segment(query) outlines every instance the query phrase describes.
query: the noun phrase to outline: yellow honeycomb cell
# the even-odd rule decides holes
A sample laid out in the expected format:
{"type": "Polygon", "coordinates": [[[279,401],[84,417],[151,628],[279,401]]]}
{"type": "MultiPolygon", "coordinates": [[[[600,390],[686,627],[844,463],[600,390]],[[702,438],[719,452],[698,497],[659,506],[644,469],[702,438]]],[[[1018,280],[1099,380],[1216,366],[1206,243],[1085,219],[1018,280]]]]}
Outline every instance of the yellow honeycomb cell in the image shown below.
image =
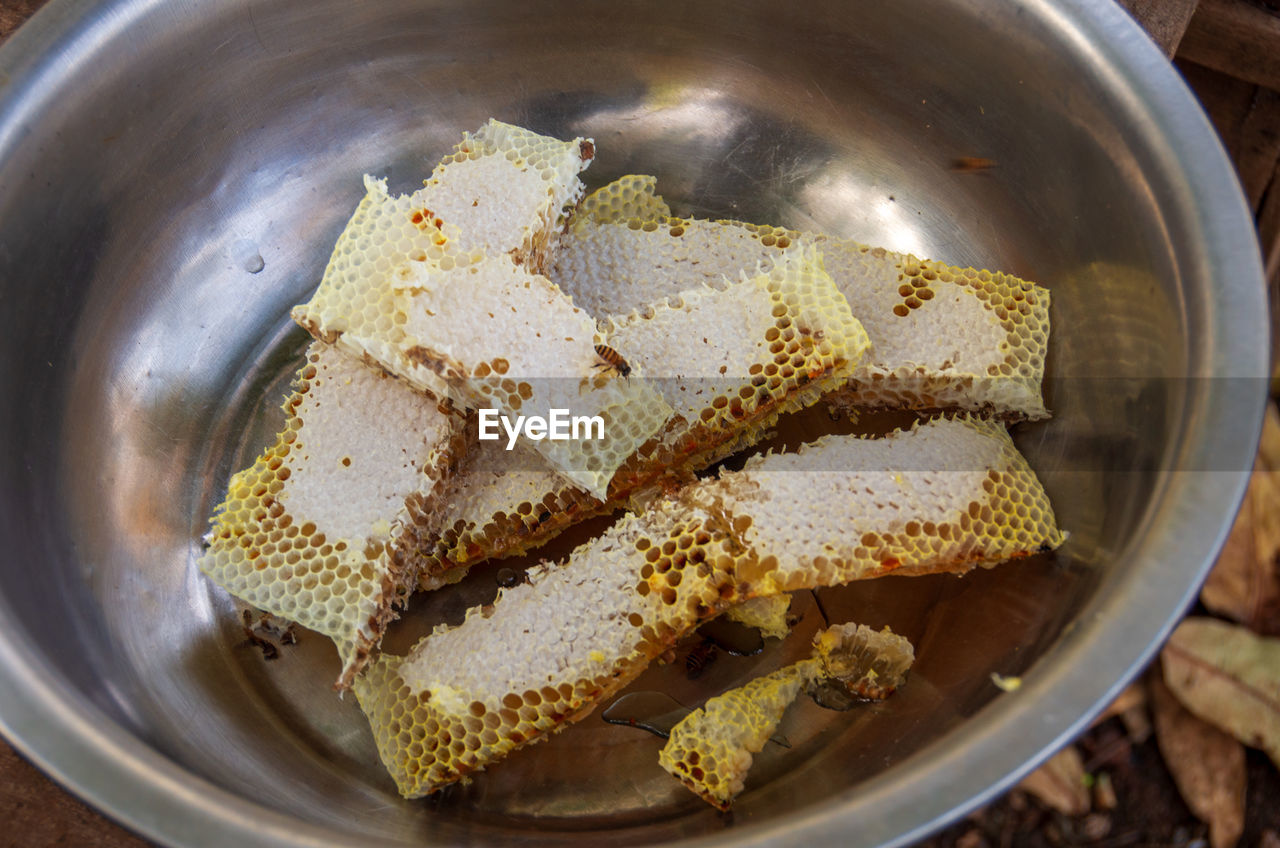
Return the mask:
{"type": "Polygon", "coordinates": [[[742,790],[754,755],[762,750],[800,690],[820,681],[834,681],[864,699],[883,700],[902,684],[915,656],[910,642],[886,629],[878,632],[860,624],[835,625],[817,634],[812,657],[763,676],[713,698],[676,724],[659,756],[660,765],[700,797],[724,811],[742,790]]]}
{"type": "Polygon", "coordinates": [[[780,254],[810,246],[822,250],[827,271],[872,339],[872,350],[834,402],[848,406],[970,411],[1011,420],[1046,418],[1041,389],[1049,328],[1050,293],[1045,288],[1010,275],[948,265],[832,237],[734,221],[689,220],[670,217],[650,178],[627,176],[589,196],[582,203],[594,213],[576,218],[559,245],[549,276],[582,306],[596,315],[626,314],[644,303],[687,289],[692,271],[714,286],[780,254]]]}
{"type": "Polygon", "coordinates": [[[656,194],[656,177],[644,175],[627,175],[612,182],[586,196],[579,205],[575,220],[588,220],[598,224],[637,221],[639,227],[647,221],[653,221],[670,216],[671,210],[662,198],[656,194]]]}
{"type": "Polygon", "coordinates": [[[417,578],[406,559],[401,540],[410,502],[430,498],[450,472],[461,446],[461,420],[439,409],[437,404],[380,372],[320,341],[312,344],[284,406],[288,419],[276,442],[248,468],[232,476],[226,497],[213,516],[208,548],[198,562],[201,570],[232,594],[254,606],[289,619],[334,639],[344,668],[337,685],[345,688],[366,660],[417,578]]]}
{"type": "Polygon", "coordinates": [[[701,622],[744,600],[894,573],[959,572],[1056,547],[1062,541],[1045,494],[999,423],[940,418],[878,439],[828,437],[796,454],[766,455],[743,469],[690,485],[639,514],[627,514],[602,535],[576,549],[565,564],[534,568],[530,582],[502,592],[493,605],[473,610],[458,628],[439,628],[403,657],[383,656],[354,687],[372,726],[381,756],[405,796],[414,797],[437,790],[586,715],[600,699],[620,689],[701,622]]]}

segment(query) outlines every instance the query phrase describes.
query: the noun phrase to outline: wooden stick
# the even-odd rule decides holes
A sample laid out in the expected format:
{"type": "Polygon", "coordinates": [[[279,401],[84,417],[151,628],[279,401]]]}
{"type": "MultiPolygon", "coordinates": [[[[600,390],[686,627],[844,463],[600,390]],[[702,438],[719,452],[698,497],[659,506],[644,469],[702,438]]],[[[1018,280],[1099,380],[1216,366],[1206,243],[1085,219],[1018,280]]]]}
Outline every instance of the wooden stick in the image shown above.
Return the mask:
{"type": "MultiPolygon", "coordinates": [[[[1267,193],[1276,194],[1275,174],[1280,157],[1280,91],[1259,87],[1241,128],[1241,141],[1236,161],[1239,175],[1251,209],[1257,214],[1261,213],[1261,205],[1267,193]]],[[[1280,52],[1280,41],[1275,48],[1280,52]]]]}

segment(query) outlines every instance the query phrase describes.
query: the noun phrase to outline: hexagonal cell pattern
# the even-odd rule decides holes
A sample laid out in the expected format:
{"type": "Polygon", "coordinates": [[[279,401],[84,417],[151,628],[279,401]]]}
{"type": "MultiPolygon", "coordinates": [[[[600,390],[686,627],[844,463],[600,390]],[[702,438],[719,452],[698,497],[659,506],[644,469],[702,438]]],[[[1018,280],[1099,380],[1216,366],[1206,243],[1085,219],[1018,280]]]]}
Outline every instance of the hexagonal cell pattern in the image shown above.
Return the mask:
{"type": "Polygon", "coordinates": [[[603,224],[636,219],[642,222],[668,217],[671,213],[669,206],[656,192],[657,178],[649,175],[626,175],[590,193],[580,203],[575,220],[586,220],[598,224],[603,224]]]}
{"type": "Polygon", "coordinates": [[[488,557],[510,556],[540,544],[577,520],[616,509],[672,483],[751,443],[783,413],[805,407],[847,379],[870,346],[866,335],[822,266],[820,255],[813,249],[782,254],[750,276],[716,289],[703,284],[628,315],[600,322],[600,331],[611,346],[625,356],[635,375],[644,375],[676,412],[657,439],[634,453],[615,475],[604,499],[539,472],[534,458],[482,442],[448,486],[439,514],[422,518],[438,528],[436,538],[421,532],[424,587],[439,585],[440,576],[488,557]]]}
{"type": "Polygon", "coordinates": [[[334,639],[344,668],[338,684],[345,687],[380,640],[384,628],[415,579],[396,543],[397,529],[407,517],[406,499],[433,492],[447,475],[461,445],[461,422],[424,396],[327,344],[314,342],[284,404],[288,421],[274,444],[248,468],[232,476],[225,499],[214,513],[208,548],[199,560],[199,568],[232,594],[261,609],[278,614],[334,639]]]}
{"type": "Polygon", "coordinates": [[[575,550],[568,565],[532,569],[529,582],[503,592],[491,607],[473,609],[460,627],[438,629],[403,657],[381,656],[354,685],[361,705],[369,717],[382,759],[406,797],[420,796],[462,778],[585,715],[597,701],[622,687],[699,622],[713,615],[732,594],[732,573],[743,554],[723,531],[707,525],[707,518],[671,501],[643,515],[628,515],[598,538],[575,550]],[[688,574],[682,586],[677,574],[688,574]]]}
{"type": "Polygon", "coordinates": [[[409,196],[391,197],[384,182],[366,178],[366,195],[339,239],[319,288],[309,302],[292,311],[296,321],[316,336],[375,362],[419,388],[464,409],[495,405],[512,419],[528,412],[546,417],[553,408],[567,409],[572,416],[604,418],[604,438],[589,440],[544,440],[536,444],[553,468],[589,490],[602,494],[617,466],[661,427],[670,411],[660,397],[641,380],[607,379],[600,369],[594,321],[535,270],[544,260],[563,213],[582,192],[577,175],[595,153],[588,140],[562,142],[492,121],[443,160],[421,190],[409,196]]]}
{"type": "Polygon", "coordinates": [[[687,289],[691,269],[713,286],[786,251],[811,244],[823,252],[826,268],[871,338],[872,350],[836,401],[867,408],[959,409],[1013,419],[1038,419],[1047,416],[1040,393],[1049,328],[1049,292],[1045,288],[1007,274],[957,267],[836,238],[735,221],[688,220],[670,217],[657,194],[645,202],[657,183],[653,179],[629,175],[597,191],[582,202],[593,213],[577,217],[559,246],[550,275],[584,307],[598,315],[627,313],[644,303],[687,289]]]}
{"type": "Polygon", "coordinates": [[[403,657],[382,656],[355,685],[385,763],[403,794],[413,797],[435,791],[586,715],[597,701],[620,689],[700,622],[743,600],[897,572],[908,574],[965,570],[1056,546],[1062,541],[1043,491],[999,424],[941,418],[877,440],[830,436],[799,454],[766,455],[743,470],[691,485],[642,513],[627,515],[599,537],[577,548],[565,564],[534,568],[529,582],[501,593],[493,605],[472,610],[458,628],[439,628],[403,657]],[[871,497],[862,493],[868,473],[882,474],[871,497]],[[886,461],[898,463],[907,471],[880,470],[886,461]]]}
{"type": "Polygon", "coordinates": [[[753,457],[739,472],[723,474],[719,480],[698,488],[696,496],[742,520],[741,541],[766,555],[737,574],[750,585],[747,595],[770,594],[890,574],[922,574],[937,571],[953,572],[1057,547],[1062,542],[1046,492],[1000,423],[961,416],[918,423],[887,438],[823,437],[793,453],[753,457]]]}
{"type": "Polygon", "coordinates": [[[660,765],[706,801],[725,811],[742,790],[755,753],[760,753],[800,690],[820,681],[835,680],[864,699],[883,700],[902,684],[915,656],[911,643],[887,629],[877,632],[864,625],[851,623],[828,628],[815,636],[813,656],[714,697],[676,724],[659,756],[660,765]]]}
{"type": "Polygon", "coordinates": [[[787,708],[799,693],[815,663],[810,660],[790,665],[712,698],[673,727],[669,739],[659,753],[659,764],[692,791],[719,809],[728,810],[733,798],[742,791],[755,754],[769,741],[787,708]]]}

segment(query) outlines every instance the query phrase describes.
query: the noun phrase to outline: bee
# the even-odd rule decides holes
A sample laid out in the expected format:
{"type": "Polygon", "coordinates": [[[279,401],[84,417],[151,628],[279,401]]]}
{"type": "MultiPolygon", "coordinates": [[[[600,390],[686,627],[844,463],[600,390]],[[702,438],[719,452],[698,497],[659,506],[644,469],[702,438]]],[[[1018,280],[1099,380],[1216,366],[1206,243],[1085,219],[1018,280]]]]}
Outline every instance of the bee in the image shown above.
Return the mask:
{"type": "Polygon", "coordinates": [[[997,163],[992,159],[980,157],[959,157],[952,160],[951,165],[951,170],[960,173],[976,173],[986,171],[995,167],[997,163]]]}
{"type": "Polygon", "coordinates": [[[273,643],[259,634],[258,629],[259,622],[255,624],[252,612],[245,609],[242,613],[242,629],[246,639],[240,645],[245,646],[252,646],[261,650],[264,660],[277,660],[280,655],[279,648],[273,643]]]}
{"type": "Polygon", "coordinates": [[[614,349],[606,345],[596,344],[595,351],[602,361],[595,367],[615,370],[622,377],[629,377],[631,368],[624,358],[614,349]]]}
{"type": "Polygon", "coordinates": [[[717,657],[717,650],[715,644],[709,640],[703,640],[700,644],[691,649],[686,658],[685,665],[687,678],[691,680],[698,678],[705,670],[707,666],[714,662],[717,657]]]}
{"type": "Polygon", "coordinates": [[[503,568],[498,570],[495,576],[495,580],[500,587],[509,589],[517,586],[523,583],[528,583],[529,579],[525,573],[516,571],[510,568],[503,568]]]}

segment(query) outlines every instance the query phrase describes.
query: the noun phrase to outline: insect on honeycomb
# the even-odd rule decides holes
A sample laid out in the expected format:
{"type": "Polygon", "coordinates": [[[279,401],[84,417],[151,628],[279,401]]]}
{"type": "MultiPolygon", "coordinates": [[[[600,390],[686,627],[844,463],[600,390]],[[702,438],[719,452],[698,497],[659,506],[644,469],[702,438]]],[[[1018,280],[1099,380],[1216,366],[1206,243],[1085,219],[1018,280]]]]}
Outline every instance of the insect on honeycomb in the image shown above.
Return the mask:
{"type": "Polygon", "coordinates": [[[258,608],[278,614],[334,639],[344,668],[338,684],[345,687],[365,661],[416,578],[398,548],[397,535],[407,516],[406,501],[430,496],[448,474],[461,442],[458,421],[430,400],[328,344],[313,342],[284,406],[288,419],[276,442],[248,468],[232,476],[226,498],[213,515],[209,546],[198,566],[225,590],[258,608]]]}
{"type": "Polygon", "coordinates": [[[585,198],[592,214],[577,217],[558,247],[550,277],[588,310],[600,316],[629,312],[640,304],[686,289],[692,271],[714,286],[765,259],[809,245],[821,249],[827,270],[872,339],[872,351],[835,401],[846,406],[965,410],[1015,420],[1047,417],[1040,393],[1049,328],[1049,291],[1007,274],[958,267],[836,238],[735,221],[713,221],[673,218],[654,191],[656,180],[629,175],[585,198]]]}
{"type": "Polygon", "coordinates": [[[555,470],[599,496],[620,464],[663,425],[670,412],[660,396],[641,379],[604,379],[599,367],[595,321],[536,270],[544,263],[564,206],[573,204],[582,192],[577,175],[595,153],[590,141],[561,142],[492,121],[443,160],[419,192],[397,198],[388,193],[384,182],[366,178],[367,194],[339,239],[320,286],[310,302],[294,309],[294,319],[319,338],[330,340],[359,356],[367,357],[419,388],[462,409],[496,408],[513,421],[526,414],[548,419],[553,409],[565,410],[566,419],[600,419],[596,439],[543,439],[535,445],[555,470]]]}
{"type": "Polygon", "coordinates": [[[812,404],[826,391],[843,384],[869,348],[868,337],[823,269],[819,252],[812,250],[790,252],[721,288],[701,286],[600,324],[601,335],[659,390],[675,413],[657,439],[632,456],[616,474],[605,498],[566,485],[544,473],[527,457],[506,455],[494,444],[480,444],[449,488],[436,522],[438,538],[422,533],[424,587],[438,586],[441,576],[488,557],[513,555],[545,541],[576,520],[616,509],[755,441],[781,414],[812,404]]]}
{"type": "Polygon", "coordinates": [[[460,626],[438,628],[403,657],[382,656],[354,686],[384,761],[404,796],[414,797],[435,791],[586,715],[600,699],[617,691],[697,625],[743,600],[897,573],[959,572],[1056,547],[1062,541],[1044,492],[1000,424],[963,418],[938,418],[880,439],[827,436],[796,454],[767,454],[737,471],[694,484],[640,513],[626,515],[600,536],[576,549],[564,564],[533,568],[529,582],[501,592],[492,605],[472,610],[460,626]]]}
{"type": "Polygon", "coordinates": [[[712,698],[675,725],[659,756],[660,765],[706,801],[725,811],[742,790],[755,753],[761,751],[801,689],[822,681],[833,681],[869,699],[884,700],[902,683],[915,656],[909,641],[886,629],[878,632],[864,625],[850,624],[832,626],[816,635],[812,657],[790,665],[712,698]]]}

